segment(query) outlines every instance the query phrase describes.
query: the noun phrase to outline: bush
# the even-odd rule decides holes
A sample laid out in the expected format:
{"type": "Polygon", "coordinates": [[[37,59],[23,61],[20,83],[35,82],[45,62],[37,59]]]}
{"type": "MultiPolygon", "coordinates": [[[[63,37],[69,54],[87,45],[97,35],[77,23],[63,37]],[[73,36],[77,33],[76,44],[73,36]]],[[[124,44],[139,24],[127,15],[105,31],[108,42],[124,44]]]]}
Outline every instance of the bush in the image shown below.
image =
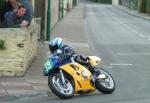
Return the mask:
{"type": "Polygon", "coordinates": [[[0,49],[3,50],[5,49],[5,44],[4,40],[0,40],[0,49]]]}

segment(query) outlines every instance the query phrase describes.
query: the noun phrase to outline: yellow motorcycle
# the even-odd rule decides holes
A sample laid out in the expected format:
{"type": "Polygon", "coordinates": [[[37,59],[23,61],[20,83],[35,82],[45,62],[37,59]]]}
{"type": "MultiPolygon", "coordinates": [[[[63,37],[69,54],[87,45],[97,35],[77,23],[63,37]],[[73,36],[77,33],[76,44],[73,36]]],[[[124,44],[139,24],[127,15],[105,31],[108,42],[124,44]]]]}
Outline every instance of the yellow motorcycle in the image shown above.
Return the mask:
{"type": "Polygon", "coordinates": [[[73,97],[75,93],[76,94],[81,94],[93,92],[97,89],[99,91],[104,94],[112,94],[115,89],[115,82],[111,75],[105,70],[103,69],[99,69],[94,66],[98,65],[101,61],[102,60],[98,57],[94,56],[89,56],[87,57],[88,63],[90,65],[86,66],[82,65],[76,62],[75,61],[73,57],[69,60],[61,61],[61,63],[57,57],[52,57],[47,60],[44,65],[43,71],[45,76],[48,76],[48,83],[49,87],[54,94],[59,97],[63,99],[68,99],[73,97]]]}

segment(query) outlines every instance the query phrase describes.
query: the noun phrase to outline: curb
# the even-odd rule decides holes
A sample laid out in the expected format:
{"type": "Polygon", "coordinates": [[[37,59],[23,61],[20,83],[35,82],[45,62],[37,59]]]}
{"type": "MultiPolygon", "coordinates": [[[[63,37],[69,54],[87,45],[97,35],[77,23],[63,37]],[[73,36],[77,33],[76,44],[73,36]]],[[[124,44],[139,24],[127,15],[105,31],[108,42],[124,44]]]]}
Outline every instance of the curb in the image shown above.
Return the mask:
{"type": "Polygon", "coordinates": [[[40,93],[41,92],[34,94],[24,94],[12,95],[0,96],[0,103],[22,103],[18,101],[32,100],[33,99],[43,98],[47,97],[46,98],[54,95],[50,93],[46,93],[42,92],[40,93]]]}
{"type": "Polygon", "coordinates": [[[51,90],[49,88],[47,83],[47,79],[36,80],[30,79],[32,80],[26,79],[28,80],[16,82],[12,81],[11,82],[9,81],[0,82],[0,97],[7,96],[29,96],[41,94],[43,95],[43,94],[45,95],[52,94],[51,90]]]}
{"type": "Polygon", "coordinates": [[[137,13],[135,13],[126,9],[125,9],[121,6],[113,6],[121,10],[122,11],[126,12],[135,16],[143,19],[150,20],[150,16],[148,17],[143,16],[137,13]]]}

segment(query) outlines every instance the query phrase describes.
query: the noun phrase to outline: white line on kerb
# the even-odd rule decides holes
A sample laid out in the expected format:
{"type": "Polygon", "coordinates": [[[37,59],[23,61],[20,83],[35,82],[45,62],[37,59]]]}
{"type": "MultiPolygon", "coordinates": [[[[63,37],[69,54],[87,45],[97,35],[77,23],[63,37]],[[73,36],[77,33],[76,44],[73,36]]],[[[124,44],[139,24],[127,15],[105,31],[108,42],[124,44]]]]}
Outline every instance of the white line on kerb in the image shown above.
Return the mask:
{"type": "Polygon", "coordinates": [[[118,64],[113,63],[109,65],[113,66],[132,66],[134,64],[119,64],[118,64]]]}
{"type": "Polygon", "coordinates": [[[149,41],[150,41],[150,38],[146,39],[149,41]]]}
{"type": "Polygon", "coordinates": [[[135,29],[131,29],[133,32],[138,33],[135,29]]]}
{"type": "Polygon", "coordinates": [[[146,52],[136,53],[132,52],[134,53],[117,53],[117,55],[122,56],[130,56],[130,55],[132,56],[137,55],[135,56],[139,55],[143,55],[146,56],[144,55],[149,56],[150,54],[150,52],[146,52]]]}
{"type": "Polygon", "coordinates": [[[122,24],[125,26],[133,32],[138,34],[140,37],[145,38],[146,38],[144,34],[140,33],[137,31],[132,27],[124,23],[122,24]]]}
{"type": "Polygon", "coordinates": [[[145,36],[143,34],[139,33],[138,34],[139,36],[145,38],[145,36]]]}

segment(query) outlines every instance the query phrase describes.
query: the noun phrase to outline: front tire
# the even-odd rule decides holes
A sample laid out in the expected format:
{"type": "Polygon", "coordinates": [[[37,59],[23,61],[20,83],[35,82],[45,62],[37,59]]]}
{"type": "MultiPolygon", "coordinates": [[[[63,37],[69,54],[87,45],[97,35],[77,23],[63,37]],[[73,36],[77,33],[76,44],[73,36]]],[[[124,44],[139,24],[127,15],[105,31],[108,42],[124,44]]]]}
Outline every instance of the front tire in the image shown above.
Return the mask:
{"type": "Polygon", "coordinates": [[[73,85],[70,80],[69,81],[66,77],[65,80],[65,84],[63,84],[61,78],[60,74],[52,74],[54,75],[50,75],[48,78],[48,83],[49,87],[55,95],[63,99],[69,99],[73,97],[74,95],[74,90],[73,85]]]}
{"type": "Polygon", "coordinates": [[[99,73],[100,71],[100,76],[102,74],[103,76],[103,74],[107,77],[103,78],[97,78],[95,82],[96,89],[103,93],[104,94],[110,94],[114,92],[115,88],[116,87],[115,82],[112,76],[106,71],[102,69],[98,69],[99,73]]]}

